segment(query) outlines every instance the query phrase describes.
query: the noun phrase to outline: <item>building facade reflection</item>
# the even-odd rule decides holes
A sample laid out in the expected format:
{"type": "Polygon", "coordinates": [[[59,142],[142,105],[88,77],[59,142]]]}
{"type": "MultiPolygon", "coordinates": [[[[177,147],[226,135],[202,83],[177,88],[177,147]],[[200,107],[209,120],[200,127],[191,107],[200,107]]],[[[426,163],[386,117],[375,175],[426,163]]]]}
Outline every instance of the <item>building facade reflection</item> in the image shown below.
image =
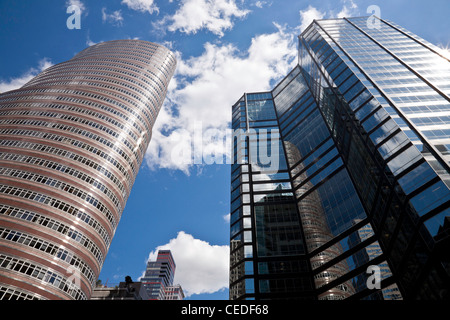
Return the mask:
{"type": "MultiPolygon", "coordinates": [[[[242,265],[242,279],[229,282],[231,291],[237,283],[245,283],[241,293],[233,295],[231,299],[286,298],[327,299],[448,299],[450,283],[449,258],[444,249],[450,235],[445,227],[450,211],[449,169],[450,121],[444,114],[450,109],[450,99],[442,88],[444,81],[450,77],[450,60],[432,45],[393,23],[380,19],[380,28],[376,30],[366,27],[367,17],[345,19],[315,20],[299,37],[299,64],[269,92],[247,93],[232,107],[232,127],[245,133],[233,143],[234,156],[241,151],[243,156],[233,163],[231,170],[231,241],[241,241],[235,250],[243,250],[243,261],[236,256],[231,271],[242,265]],[[260,232],[273,229],[272,220],[260,218],[269,212],[259,206],[261,200],[279,205],[273,215],[279,218],[284,197],[290,197],[298,218],[284,222],[299,235],[283,245],[290,250],[282,252],[284,256],[296,255],[301,262],[296,274],[299,291],[291,297],[288,282],[280,282],[276,294],[264,295],[260,290],[267,287],[262,280],[267,271],[261,261],[277,241],[277,232],[260,232]],[[259,147],[251,132],[254,128],[275,130],[280,141],[279,170],[268,172],[251,156],[259,147]],[[381,271],[381,289],[375,289],[367,285],[369,266],[377,266],[381,271]]],[[[276,277],[283,278],[283,272],[279,268],[276,277]]]]}

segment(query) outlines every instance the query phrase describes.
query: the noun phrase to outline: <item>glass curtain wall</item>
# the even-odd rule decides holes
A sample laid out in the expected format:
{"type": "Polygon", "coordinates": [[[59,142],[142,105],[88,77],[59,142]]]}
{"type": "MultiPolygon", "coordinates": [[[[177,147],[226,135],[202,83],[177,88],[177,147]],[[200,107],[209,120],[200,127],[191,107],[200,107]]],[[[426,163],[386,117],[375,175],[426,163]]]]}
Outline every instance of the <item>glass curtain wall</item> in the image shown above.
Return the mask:
{"type": "MultiPolygon", "coordinates": [[[[318,21],[300,36],[301,64],[305,66],[307,77],[311,77],[312,86],[323,88],[316,97],[321,110],[365,209],[368,214],[384,258],[383,271],[387,265],[395,275],[382,280],[389,286],[395,282],[409,298],[440,298],[449,283],[448,255],[442,254],[443,241],[436,241],[438,233],[445,232],[444,220],[448,215],[449,198],[447,161],[444,149],[428,136],[430,127],[421,128],[416,119],[431,117],[435,127],[445,131],[448,125],[436,119],[446,112],[448,101],[440,90],[422,75],[418,64],[410,63],[408,59],[419,55],[431,65],[444,63],[443,58],[430,51],[424,44],[416,42],[386,22],[382,22],[380,29],[374,30],[368,28],[365,18],[318,21]],[[423,107],[436,106],[435,112],[423,107]],[[395,54],[404,54],[406,61],[395,54]]],[[[435,79],[442,79],[438,71],[435,79]]]]}
{"type": "Polygon", "coordinates": [[[269,92],[263,93],[245,94],[233,108],[234,150],[234,162],[232,166],[231,201],[231,259],[230,282],[230,299],[312,298],[313,285],[309,276],[309,268],[299,218],[290,180],[283,146],[281,142],[272,94],[269,92]]]}
{"type": "Polygon", "coordinates": [[[232,167],[231,263],[230,298],[283,298],[300,289],[298,296],[316,299],[385,299],[446,299],[450,285],[450,255],[448,251],[450,235],[449,149],[450,145],[450,97],[450,60],[434,46],[390,22],[379,19],[376,29],[363,18],[316,20],[299,36],[299,64],[270,92],[244,95],[233,107],[233,128],[235,132],[234,149],[235,162],[232,167]],[[369,269],[378,267],[381,283],[380,289],[371,286],[369,269]],[[277,154],[278,170],[261,160],[258,155],[277,154]]]}

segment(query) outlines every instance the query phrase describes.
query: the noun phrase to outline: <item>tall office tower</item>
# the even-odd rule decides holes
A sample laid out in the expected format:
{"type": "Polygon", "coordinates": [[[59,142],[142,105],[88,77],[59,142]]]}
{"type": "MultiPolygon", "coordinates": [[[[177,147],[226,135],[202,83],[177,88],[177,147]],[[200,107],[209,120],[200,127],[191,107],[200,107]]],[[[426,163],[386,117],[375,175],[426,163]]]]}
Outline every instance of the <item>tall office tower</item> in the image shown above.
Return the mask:
{"type": "Polygon", "coordinates": [[[428,42],[392,23],[375,17],[315,20],[299,37],[299,63],[271,92],[247,93],[232,107],[232,126],[235,131],[234,160],[231,171],[231,220],[230,299],[276,299],[280,298],[333,299],[449,299],[450,277],[450,263],[448,221],[450,214],[449,168],[450,152],[450,61],[448,56],[428,42]]]}
{"type": "Polygon", "coordinates": [[[95,284],[139,168],[150,140],[152,127],[165,97],[167,87],[176,65],[173,53],[159,45],[139,40],[120,40],[96,44],[82,51],[68,61],[53,66],[44,71],[21,88],[0,95],[0,298],[65,299],[88,299],[95,284]]]}
{"type": "MultiPolygon", "coordinates": [[[[170,291],[169,295],[172,299],[174,295],[178,297],[177,289],[173,287],[173,283],[176,267],[173,257],[170,250],[159,250],[156,261],[149,260],[146,269],[144,276],[140,280],[144,285],[151,300],[166,300],[167,292],[165,291],[170,291]]],[[[182,293],[181,286],[180,289],[182,293]]]]}

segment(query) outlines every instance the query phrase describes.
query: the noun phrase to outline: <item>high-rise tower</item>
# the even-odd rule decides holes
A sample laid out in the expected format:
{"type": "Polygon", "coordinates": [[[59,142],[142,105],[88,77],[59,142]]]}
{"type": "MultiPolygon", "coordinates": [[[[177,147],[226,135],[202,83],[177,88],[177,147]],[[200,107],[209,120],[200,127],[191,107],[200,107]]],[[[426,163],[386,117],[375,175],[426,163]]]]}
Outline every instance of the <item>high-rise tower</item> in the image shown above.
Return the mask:
{"type": "Polygon", "coordinates": [[[151,131],[166,94],[168,84],[174,72],[176,61],[173,53],[161,45],[139,40],[118,40],[96,44],[84,50],[68,61],[53,66],[44,71],[21,88],[0,95],[0,298],[17,297],[32,299],[88,299],[97,279],[127,199],[151,138],[151,131]]]}
{"type": "Polygon", "coordinates": [[[299,37],[299,63],[271,92],[247,93],[233,106],[232,128],[241,131],[234,143],[234,163],[231,170],[231,240],[230,299],[267,299],[290,298],[319,299],[449,299],[450,265],[448,221],[450,214],[450,116],[450,58],[438,48],[393,23],[374,17],[315,20],[299,37]],[[272,150],[271,161],[278,163],[277,167],[260,165],[260,157],[267,158],[264,150],[272,150]],[[379,270],[380,285],[372,283],[371,270],[379,270]]]}
{"type": "Polygon", "coordinates": [[[164,300],[171,299],[176,300],[179,296],[182,300],[184,296],[181,286],[173,286],[173,282],[176,268],[176,265],[170,250],[159,250],[156,260],[154,261],[149,260],[147,264],[146,270],[144,275],[140,280],[144,285],[150,300],[164,300]]]}

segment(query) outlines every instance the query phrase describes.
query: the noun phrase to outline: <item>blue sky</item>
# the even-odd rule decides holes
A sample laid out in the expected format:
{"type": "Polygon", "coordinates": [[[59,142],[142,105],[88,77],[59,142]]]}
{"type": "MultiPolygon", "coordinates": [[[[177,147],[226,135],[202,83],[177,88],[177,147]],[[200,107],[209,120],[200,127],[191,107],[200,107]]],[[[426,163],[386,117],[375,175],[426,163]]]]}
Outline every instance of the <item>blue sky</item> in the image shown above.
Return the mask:
{"type": "Polygon", "coordinates": [[[110,284],[119,283],[129,274],[136,281],[142,274],[149,256],[155,258],[158,247],[172,249],[177,268],[174,280],[182,285],[190,299],[228,299],[229,190],[230,180],[230,166],[216,162],[211,164],[193,161],[195,155],[201,157],[211,151],[220,157],[228,152],[222,141],[202,141],[203,154],[190,147],[197,127],[223,132],[230,126],[231,106],[243,93],[269,90],[294,66],[296,57],[296,36],[315,18],[368,15],[367,8],[371,5],[379,6],[381,17],[396,23],[434,44],[446,49],[450,46],[449,23],[450,0],[419,1],[393,0],[389,1],[357,0],[308,1],[242,0],[27,0],[16,1],[0,0],[0,92],[17,88],[47,67],[70,59],[78,52],[95,43],[117,39],[140,39],[163,44],[176,53],[178,61],[176,73],[170,84],[168,95],[154,128],[152,140],[130,196],[100,275],[101,280],[110,284]],[[68,29],[66,23],[71,14],[66,12],[68,5],[77,5],[81,10],[81,29],[68,29]]]}

